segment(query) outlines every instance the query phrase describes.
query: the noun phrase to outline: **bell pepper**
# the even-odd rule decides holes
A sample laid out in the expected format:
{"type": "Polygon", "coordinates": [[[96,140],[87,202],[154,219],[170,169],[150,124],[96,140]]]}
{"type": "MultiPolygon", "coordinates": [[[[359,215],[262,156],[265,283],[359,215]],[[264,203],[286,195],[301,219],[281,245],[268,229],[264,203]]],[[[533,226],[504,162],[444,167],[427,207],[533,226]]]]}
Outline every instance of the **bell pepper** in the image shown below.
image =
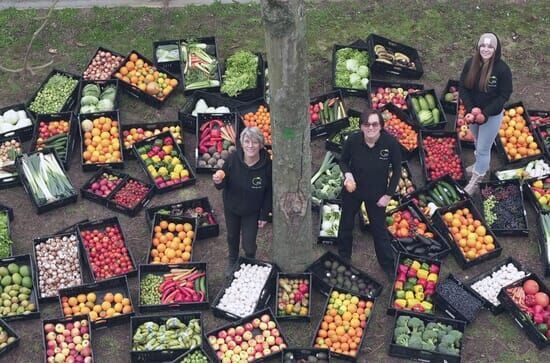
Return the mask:
{"type": "Polygon", "coordinates": [[[414,299],[407,299],[407,308],[413,308],[415,305],[420,304],[420,301],[417,300],[413,298],[414,299]]]}
{"type": "Polygon", "coordinates": [[[430,267],[429,271],[430,273],[434,273],[438,274],[440,270],[439,266],[435,264],[432,264],[430,267]]]}
{"type": "Polygon", "coordinates": [[[407,282],[411,282],[413,284],[417,284],[417,279],[414,277],[409,277],[407,280],[407,282]]]}
{"type": "Polygon", "coordinates": [[[402,262],[402,264],[406,265],[407,266],[411,266],[411,265],[413,261],[409,258],[405,258],[402,262]]]}
{"type": "Polygon", "coordinates": [[[422,262],[421,268],[425,270],[429,270],[430,268],[430,264],[429,264],[425,262],[423,264],[422,262]]]}
{"type": "Polygon", "coordinates": [[[433,281],[431,282],[437,283],[438,279],[438,275],[434,273],[430,273],[427,277],[428,282],[429,281],[433,281]]]}
{"type": "Polygon", "coordinates": [[[421,304],[424,307],[425,311],[431,311],[433,307],[433,303],[432,305],[431,303],[426,301],[422,301],[421,304]]]}
{"type": "Polygon", "coordinates": [[[425,288],[427,287],[428,281],[425,279],[418,279],[417,284],[421,285],[424,289],[425,288]]]}
{"type": "Polygon", "coordinates": [[[420,269],[422,270],[418,270],[416,276],[420,279],[427,279],[427,278],[429,274],[427,270],[420,269]]]}
{"type": "Polygon", "coordinates": [[[399,264],[398,269],[398,271],[406,274],[409,268],[409,267],[403,264],[399,264]]]}
{"type": "Polygon", "coordinates": [[[400,309],[405,308],[407,305],[407,301],[403,299],[396,299],[394,302],[394,307],[400,309]]]}
{"type": "Polygon", "coordinates": [[[424,292],[424,288],[422,287],[423,286],[418,284],[413,287],[413,290],[415,294],[419,292],[424,292]]]}
{"type": "Polygon", "coordinates": [[[414,293],[411,291],[406,291],[405,294],[405,299],[408,300],[414,299],[414,293]]]}
{"type": "Polygon", "coordinates": [[[396,281],[394,284],[394,289],[397,290],[403,290],[404,285],[403,281],[396,281]]]}
{"type": "Polygon", "coordinates": [[[405,291],[401,290],[400,290],[395,293],[395,297],[398,299],[404,299],[406,295],[405,291]]]}
{"type": "Polygon", "coordinates": [[[416,277],[417,275],[417,270],[411,267],[408,271],[407,273],[407,277],[416,277]]]}
{"type": "Polygon", "coordinates": [[[427,300],[431,300],[431,296],[434,294],[434,290],[432,289],[426,289],[424,292],[426,301],[427,300]]]}
{"type": "Polygon", "coordinates": [[[424,293],[419,291],[415,293],[415,298],[420,301],[423,301],[425,297],[424,293]]]}
{"type": "Polygon", "coordinates": [[[408,291],[412,290],[412,289],[414,286],[414,284],[407,282],[406,282],[404,286],[404,290],[408,291]]]}
{"type": "Polygon", "coordinates": [[[412,268],[415,270],[419,270],[421,268],[421,264],[417,261],[416,260],[412,262],[411,267],[412,268]]]}
{"type": "Polygon", "coordinates": [[[431,281],[428,281],[425,287],[427,289],[429,289],[434,290],[435,288],[435,283],[431,281]]]}
{"type": "Polygon", "coordinates": [[[426,310],[425,309],[422,305],[421,303],[419,304],[418,304],[414,306],[413,305],[412,311],[422,313],[426,310]]]}
{"type": "Polygon", "coordinates": [[[407,278],[406,273],[399,273],[396,279],[398,281],[400,281],[404,283],[405,282],[407,278]]]}

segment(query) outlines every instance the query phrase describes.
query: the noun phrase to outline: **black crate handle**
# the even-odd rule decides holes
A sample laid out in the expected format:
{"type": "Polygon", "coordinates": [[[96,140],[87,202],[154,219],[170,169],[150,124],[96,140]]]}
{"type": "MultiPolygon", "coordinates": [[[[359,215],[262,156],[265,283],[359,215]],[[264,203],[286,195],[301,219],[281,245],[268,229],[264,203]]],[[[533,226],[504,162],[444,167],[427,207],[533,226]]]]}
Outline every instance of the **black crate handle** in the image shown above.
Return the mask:
{"type": "Polygon", "coordinates": [[[516,318],[514,317],[515,322],[517,323],[520,328],[521,329],[525,328],[524,327],[522,323],[516,318]]]}

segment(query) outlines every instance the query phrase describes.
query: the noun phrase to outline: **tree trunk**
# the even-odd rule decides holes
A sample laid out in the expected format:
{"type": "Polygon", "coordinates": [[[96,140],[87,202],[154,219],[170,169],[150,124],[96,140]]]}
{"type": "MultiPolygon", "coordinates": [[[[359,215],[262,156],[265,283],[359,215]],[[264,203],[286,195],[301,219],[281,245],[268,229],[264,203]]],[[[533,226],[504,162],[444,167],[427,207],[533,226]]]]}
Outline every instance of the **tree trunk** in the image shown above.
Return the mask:
{"type": "Polygon", "coordinates": [[[270,108],[273,148],[273,259],[284,271],[302,271],[307,264],[311,262],[313,251],[310,189],[311,167],[310,130],[308,113],[309,91],[307,68],[307,54],[305,12],[304,0],[262,0],[261,4],[265,33],[267,56],[269,70],[270,108]]]}

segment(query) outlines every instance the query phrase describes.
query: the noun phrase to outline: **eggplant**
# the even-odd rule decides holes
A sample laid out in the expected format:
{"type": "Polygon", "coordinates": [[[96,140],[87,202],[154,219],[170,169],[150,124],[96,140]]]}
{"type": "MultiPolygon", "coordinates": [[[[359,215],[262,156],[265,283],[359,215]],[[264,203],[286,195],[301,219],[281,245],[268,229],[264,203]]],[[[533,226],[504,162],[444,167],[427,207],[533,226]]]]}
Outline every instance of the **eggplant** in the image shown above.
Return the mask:
{"type": "Polygon", "coordinates": [[[399,241],[404,245],[409,245],[416,242],[417,241],[413,238],[409,237],[404,237],[406,238],[399,238],[399,241]]]}

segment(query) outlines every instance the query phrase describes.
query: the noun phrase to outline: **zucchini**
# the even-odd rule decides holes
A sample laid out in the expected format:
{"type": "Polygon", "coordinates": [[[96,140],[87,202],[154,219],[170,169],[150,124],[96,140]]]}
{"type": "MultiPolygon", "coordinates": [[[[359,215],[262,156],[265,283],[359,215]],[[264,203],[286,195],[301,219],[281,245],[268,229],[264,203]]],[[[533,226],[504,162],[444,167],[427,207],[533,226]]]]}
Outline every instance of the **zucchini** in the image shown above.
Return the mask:
{"type": "Polygon", "coordinates": [[[437,184],[433,187],[435,188],[445,204],[445,205],[449,205],[453,204],[449,198],[447,198],[447,196],[441,185],[437,184]]]}
{"type": "Polygon", "coordinates": [[[428,191],[429,194],[432,198],[433,199],[438,201],[438,203],[435,203],[441,206],[446,205],[443,203],[445,203],[443,199],[437,192],[436,188],[432,188],[434,189],[428,191]]]}
{"type": "Polygon", "coordinates": [[[460,198],[457,192],[455,187],[444,181],[439,181],[439,183],[449,191],[453,196],[453,198],[455,201],[456,202],[460,200],[460,198]]]}

